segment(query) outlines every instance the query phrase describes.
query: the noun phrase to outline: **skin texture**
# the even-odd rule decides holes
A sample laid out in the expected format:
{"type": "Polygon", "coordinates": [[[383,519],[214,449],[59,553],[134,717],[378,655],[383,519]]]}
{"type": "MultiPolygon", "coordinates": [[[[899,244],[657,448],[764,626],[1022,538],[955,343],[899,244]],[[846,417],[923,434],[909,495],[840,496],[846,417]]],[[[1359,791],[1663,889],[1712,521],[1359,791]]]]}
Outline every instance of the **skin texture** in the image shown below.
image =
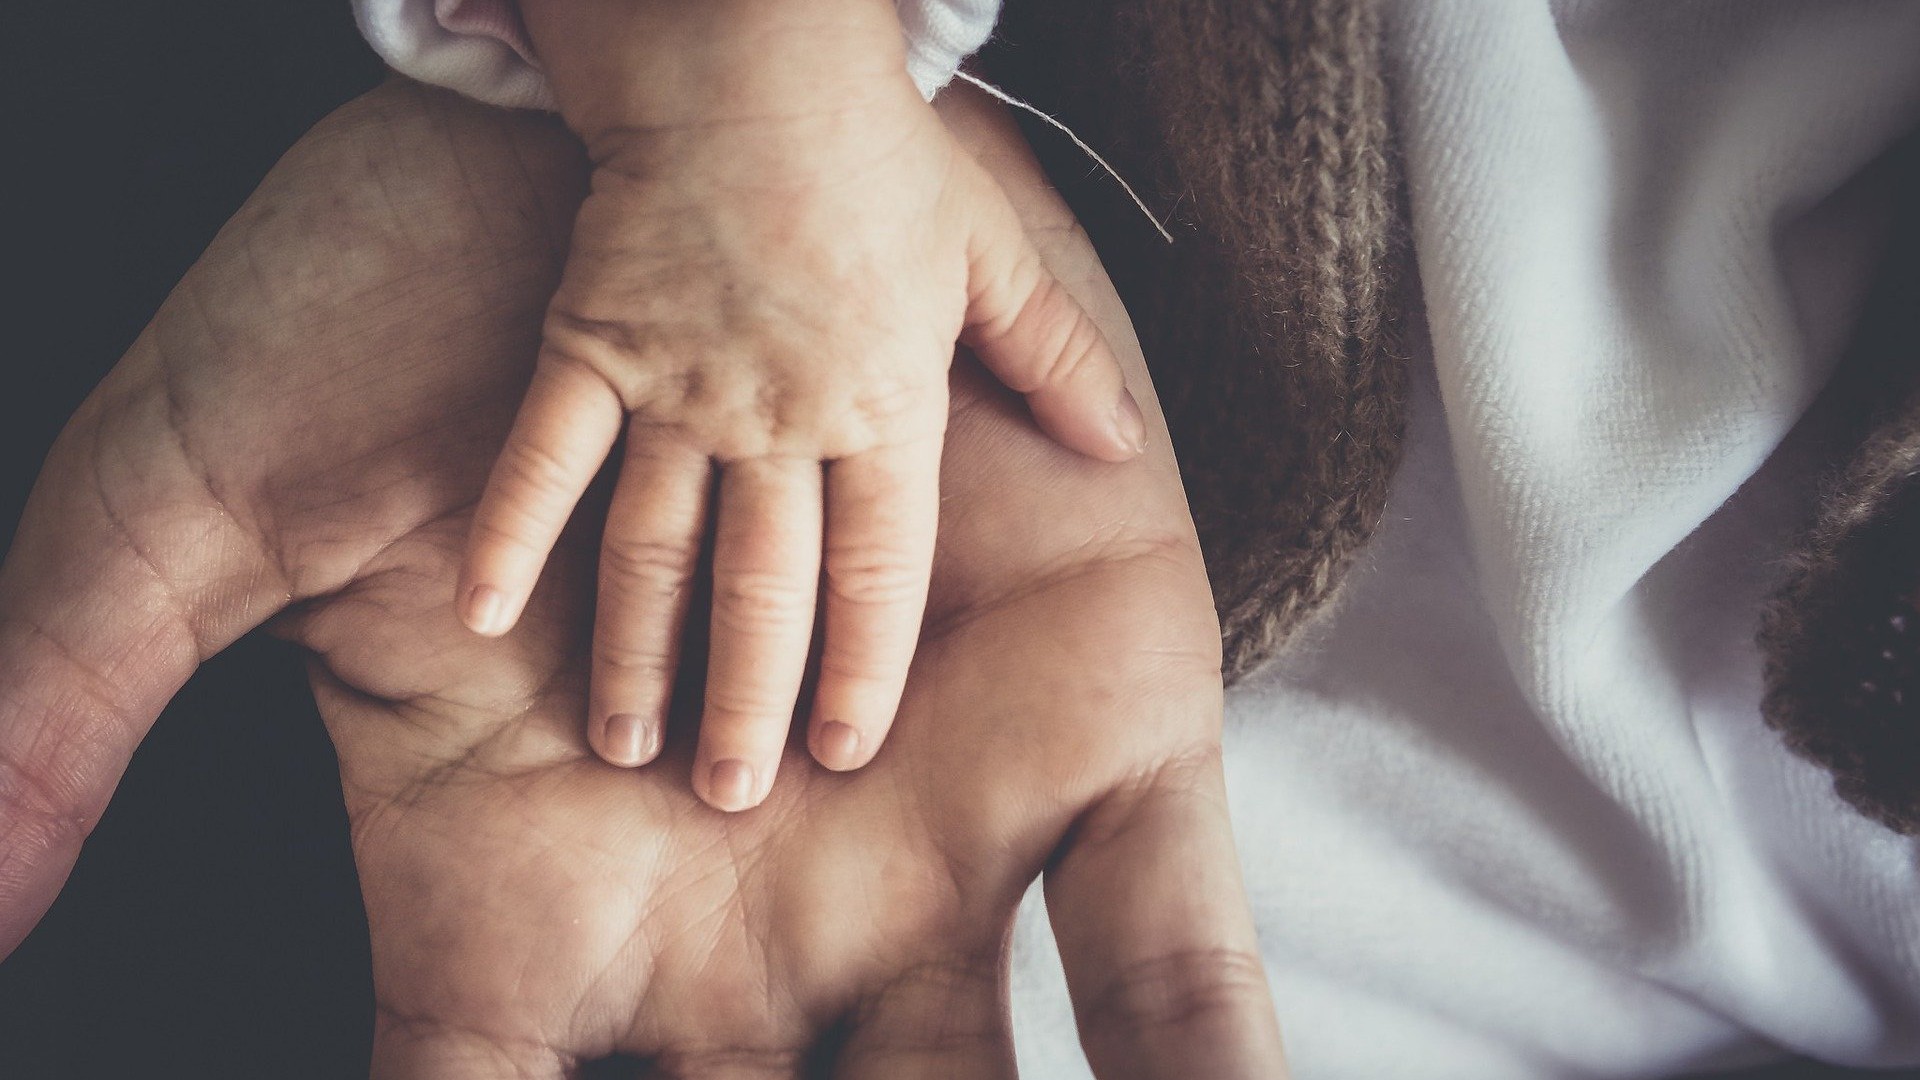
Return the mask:
{"type": "MultiPolygon", "coordinates": [[[[1195,541],[1163,434],[1139,462],[1107,466],[1067,452],[1037,433],[1018,402],[967,365],[956,371],[930,617],[887,753],[856,775],[826,772],[789,747],[786,780],[759,809],[726,815],[697,800],[678,769],[618,770],[593,754],[582,731],[597,519],[581,514],[515,632],[493,639],[466,632],[445,597],[484,478],[523,389],[583,172],[569,139],[552,127],[398,83],[341,110],[291,152],[220,236],[55,445],[0,575],[0,950],[16,945],[49,904],[137,742],[196,663],[262,622],[311,650],[314,688],[337,751],[370,925],[378,1012],[373,1074],[380,1077],[556,1077],[617,1051],[658,1077],[999,1077],[1013,1074],[1005,1011],[1005,943],[1017,898],[1042,873],[1090,1061],[1100,1077],[1273,1078],[1285,1070],[1229,834],[1219,759],[1218,639],[1195,541]]],[[[1093,256],[1001,115],[959,93],[942,102],[946,121],[1007,189],[1043,251],[1120,345],[1135,386],[1148,385],[1122,314],[1093,256]]],[[[683,765],[692,755],[697,706],[678,713],[664,753],[683,765]]]]}
{"type": "Polygon", "coordinates": [[[601,551],[588,737],[607,762],[636,767],[659,754],[705,536],[713,534],[710,654],[692,786],[711,806],[734,811],[758,805],[771,791],[819,625],[818,676],[810,711],[812,756],[831,769],[860,768],[879,750],[899,705],[924,614],[939,515],[939,478],[955,340],[965,340],[992,374],[1025,395],[1039,424],[1064,445],[1101,460],[1128,461],[1142,450],[1143,420],[1105,336],[1045,265],[1000,186],[955,139],[907,77],[902,33],[891,0],[723,0],[717,3],[534,0],[520,9],[565,118],[592,160],[590,192],[575,222],[566,267],[549,307],[533,382],[477,510],[457,595],[468,627],[495,636],[514,626],[569,515],[611,454],[619,475],[601,551]]]}

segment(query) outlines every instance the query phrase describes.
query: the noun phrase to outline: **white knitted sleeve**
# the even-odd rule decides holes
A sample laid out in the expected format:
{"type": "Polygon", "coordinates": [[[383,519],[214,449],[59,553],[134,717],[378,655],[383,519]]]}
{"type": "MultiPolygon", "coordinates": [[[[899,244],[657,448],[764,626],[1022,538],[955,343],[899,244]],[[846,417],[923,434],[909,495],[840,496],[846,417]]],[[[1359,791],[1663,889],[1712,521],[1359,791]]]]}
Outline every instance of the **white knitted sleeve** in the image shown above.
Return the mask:
{"type": "MultiPolygon", "coordinates": [[[[534,58],[514,0],[352,0],[357,20],[366,39],[391,68],[412,78],[449,89],[490,104],[521,108],[552,109],[553,103],[545,78],[534,58]]],[[[963,60],[986,42],[997,18],[1001,0],[896,0],[907,45],[908,72],[927,99],[949,82],[963,60]]]]}

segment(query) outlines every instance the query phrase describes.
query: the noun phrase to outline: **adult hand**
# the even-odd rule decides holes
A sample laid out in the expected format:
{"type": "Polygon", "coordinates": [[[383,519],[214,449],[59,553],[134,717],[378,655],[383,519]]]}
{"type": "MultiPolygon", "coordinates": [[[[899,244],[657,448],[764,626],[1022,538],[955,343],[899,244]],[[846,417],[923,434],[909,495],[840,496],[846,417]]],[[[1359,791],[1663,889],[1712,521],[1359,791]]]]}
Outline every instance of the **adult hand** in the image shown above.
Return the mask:
{"type": "MultiPolygon", "coordinates": [[[[582,740],[592,528],[567,538],[520,631],[500,641],[475,638],[456,623],[450,596],[468,515],[525,382],[581,174],[571,146],[551,127],[396,84],[340,112],[296,147],[219,238],[52,452],[0,577],[0,947],[12,948],[50,902],[135,744],[196,663],[267,618],[313,651],[315,688],[338,751],[373,942],[378,1014],[374,1070],[379,1076],[556,1076],[615,1051],[650,1059],[661,1076],[1002,1076],[1014,1071],[1004,1015],[1004,949],[1016,901],[1041,871],[1090,1060],[1101,1077],[1275,1077],[1283,1069],[1229,834],[1221,785],[1216,626],[1164,433],[1143,462],[1101,466],[1056,448],[975,373],[957,379],[931,615],[894,737],[872,767],[850,776],[818,770],[795,748],[765,806],[729,817],[700,805],[687,784],[691,740],[677,730],[664,764],[636,774],[601,764],[582,740]]],[[[1102,319],[1156,425],[1136,347],[1096,262],[1002,116],[959,95],[945,106],[950,124],[1005,184],[1058,273],[1102,319]]]]}

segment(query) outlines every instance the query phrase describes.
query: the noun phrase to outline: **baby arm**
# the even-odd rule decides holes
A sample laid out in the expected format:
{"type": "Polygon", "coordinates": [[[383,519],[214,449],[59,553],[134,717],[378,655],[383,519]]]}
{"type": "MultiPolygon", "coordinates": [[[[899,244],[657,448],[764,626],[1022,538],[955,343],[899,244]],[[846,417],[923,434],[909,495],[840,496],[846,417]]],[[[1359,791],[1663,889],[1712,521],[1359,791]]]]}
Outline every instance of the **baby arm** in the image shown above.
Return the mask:
{"type": "Polygon", "coordinates": [[[550,307],[535,377],[479,507],[458,597],[464,621],[494,635],[512,627],[572,507],[624,434],[624,448],[603,544],[591,679],[590,740],[609,762],[637,766],[657,755],[702,538],[712,529],[714,590],[706,696],[692,783],[703,799],[722,809],[746,809],[765,798],[785,744],[820,609],[824,628],[808,743],[828,768],[856,768],[872,758],[892,721],[917,641],[933,554],[949,365],[958,340],[1027,401],[1039,426],[1068,447],[1114,462],[1139,453],[1144,427],[1117,364],[1095,325],[1043,267],[1000,188],[950,137],[907,75],[902,33],[890,0],[522,0],[521,13],[562,115],[585,143],[595,168],[561,284],[550,307]]]}

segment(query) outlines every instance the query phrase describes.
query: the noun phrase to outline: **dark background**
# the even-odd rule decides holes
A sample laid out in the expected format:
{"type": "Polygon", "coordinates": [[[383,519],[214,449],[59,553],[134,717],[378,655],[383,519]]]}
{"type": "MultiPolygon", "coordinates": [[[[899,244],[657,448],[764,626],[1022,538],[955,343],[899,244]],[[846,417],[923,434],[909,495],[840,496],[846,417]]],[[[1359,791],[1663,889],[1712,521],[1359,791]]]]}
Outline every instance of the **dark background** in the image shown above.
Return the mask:
{"type": "MultiPolygon", "coordinates": [[[[333,758],[293,649],[251,637],[208,664],[173,703],[141,748],[61,897],[43,923],[0,968],[0,1080],[88,1080],[115,1077],[288,1080],[365,1076],[372,1015],[368,946],[333,758]]],[[[0,178],[7,275],[0,299],[7,335],[0,351],[0,524],[8,538],[43,455],[69,413],[121,355],[180,276],[282,152],[322,115],[378,82],[381,68],[354,31],[347,0],[66,0],[10,4],[0,31],[0,144],[7,156],[0,178]]],[[[1071,195],[1087,184],[1083,161],[1054,156],[1071,195]]],[[[1858,1075],[1795,1066],[1765,1074],[1772,1080],[1858,1075]]],[[[1046,151],[1051,134],[1029,129],[1046,151]]]]}

